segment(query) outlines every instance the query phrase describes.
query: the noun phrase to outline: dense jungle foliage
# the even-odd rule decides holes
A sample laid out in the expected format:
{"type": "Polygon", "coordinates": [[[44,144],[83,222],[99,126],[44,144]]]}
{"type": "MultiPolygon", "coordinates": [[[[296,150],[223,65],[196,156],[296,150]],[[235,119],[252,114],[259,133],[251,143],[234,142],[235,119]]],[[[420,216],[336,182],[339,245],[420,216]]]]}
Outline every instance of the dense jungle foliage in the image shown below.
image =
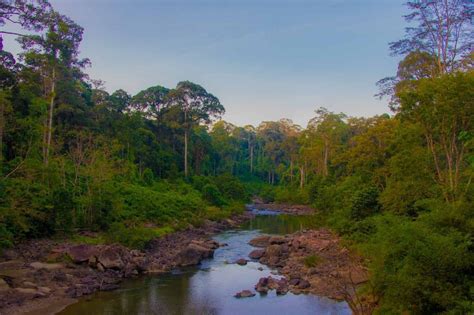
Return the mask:
{"type": "Polygon", "coordinates": [[[472,8],[468,1],[408,1],[410,27],[405,38],[389,45],[393,53],[402,56],[396,75],[379,81],[382,96],[389,97],[392,114],[365,118],[351,117],[322,108],[318,108],[305,129],[288,120],[264,121],[258,126],[239,127],[219,119],[225,111],[219,99],[194,82],[182,81],[173,89],[155,85],[132,96],[123,90],[107,93],[99,81],[92,80],[83,72],[89,61],[78,58],[83,29],[67,17],[56,12],[47,1],[0,0],[0,26],[13,22],[21,26],[21,33],[0,31],[1,36],[17,36],[23,50],[16,57],[1,47],[0,128],[0,247],[12,246],[17,240],[58,235],[72,235],[81,230],[101,231],[107,241],[118,241],[130,246],[143,247],[149,239],[210,219],[224,218],[243,209],[243,204],[256,194],[268,202],[311,204],[318,210],[322,220],[346,238],[367,260],[371,281],[359,290],[363,301],[376,305],[376,312],[387,314],[411,313],[416,314],[450,313],[465,314],[474,312],[474,131],[474,95],[472,8]]]}

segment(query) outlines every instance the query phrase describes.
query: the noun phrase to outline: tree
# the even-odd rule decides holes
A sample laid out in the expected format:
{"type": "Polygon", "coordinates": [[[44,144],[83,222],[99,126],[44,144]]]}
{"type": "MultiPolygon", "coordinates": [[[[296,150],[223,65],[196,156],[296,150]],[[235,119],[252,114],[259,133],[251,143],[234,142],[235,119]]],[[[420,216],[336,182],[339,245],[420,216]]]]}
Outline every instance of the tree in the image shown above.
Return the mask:
{"type": "Polygon", "coordinates": [[[390,49],[394,55],[405,55],[411,52],[418,51],[425,52],[435,57],[439,73],[442,74],[456,70],[459,66],[459,61],[462,57],[471,52],[473,31],[471,20],[472,16],[472,1],[468,0],[412,0],[405,2],[408,8],[411,12],[403,17],[409,23],[415,23],[415,26],[410,26],[405,29],[406,34],[404,39],[390,43],[390,49]]]}
{"type": "MultiPolygon", "coordinates": [[[[164,87],[158,85],[146,89],[141,91],[134,96],[129,102],[128,109],[132,111],[138,111],[144,113],[146,118],[150,118],[157,119],[161,115],[164,104],[165,99],[170,90],[164,87]]],[[[120,92],[118,91],[116,92],[122,94],[121,98],[127,98],[120,92]]],[[[120,97],[118,93],[114,97],[120,97]]]]}
{"type": "Polygon", "coordinates": [[[306,135],[309,139],[310,145],[316,154],[321,156],[315,160],[320,162],[321,167],[319,172],[324,176],[329,176],[329,163],[332,153],[340,146],[347,131],[347,124],[342,120],[346,117],[343,113],[338,114],[328,111],[326,108],[322,107],[316,110],[317,115],[308,122],[307,134],[306,135]]]}
{"type": "Polygon", "coordinates": [[[409,23],[415,23],[414,27],[410,26],[405,29],[405,38],[389,44],[392,55],[401,55],[405,58],[400,62],[396,76],[383,78],[376,83],[380,91],[376,96],[380,98],[387,96],[391,97],[390,104],[391,109],[395,111],[398,109],[399,101],[397,97],[397,90],[415,80],[423,78],[431,78],[458,70],[472,67],[472,38],[474,34],[471,21],[472,11],[472,0],[411,0],[406,3],[411,12],[403,17],[409,23]]]}
{"type": "Polygon", "coordinates": [[[473,132],[474,124],[474,72],[465,73],[461,72],[442,76],[438,78],[418,80],[413,88],[400,91],[399,96],[401,105],[400,110],[401,117],[420,124],[423,129],[427,147],[432,155],[436,173],[436,180],[443,188],[445,200],[451,203],[459,198],[462,191],[467,191],[467,189],[461,189],[463,170],[467,164],[466,156],[472,149],[462,139],[461,134],[473,132]]]}
{"type": "Polygon", "coordinates": [[[40,74],[43,86],[44,94],[44,98],[48,100],[49,104],[48,113],[44,123],[43,152],[44,163],[48,164],[52,139],[53,123],[55,106],[55,102],[57,98],[57,84],[61,78],[69,77],[69,73],[80,72],[80,69],[90,62],[86,59],[79,60],[79,45],[82,40],[83,28],[78,25],[66,16],[53,12],[49,18],[47,26],[49,30],[43,35],[29,35],[19,38],[19,42],[26,51],[23,55],[23,59],[28,65],[32,67],[40,74]]]}
{"type": "MultiPolygon", "coordinates": [[[[47,0],[36,0],[32,1],[24,0],[0,0],[0,27],[2,27],[9,23],[21,26],[24,29],[28,30],[39,31],[44,29],[52,11],[52,7],[47,0]]],[[[26,35],[15,32],[0,30],[0,46],[1,48],[2,39],[1,34],[20,36],[24,36],[26,35]]]]}
{"type": "Polygon", "coordinates": [[[214,119],[219,117],[226,111],[217,97],[208,92],[201,86],[188,81],[184,81],[178,83],[175,89],[170,90],[164,100],[164,106],[168,108],[175,107],[179,108],[182,114],[182,120],[184,131],[184,171],[186,178],[188,175],[188,147],[189,133],[193,126],[193,125],[203,123],[208,124],[214,119]]]}

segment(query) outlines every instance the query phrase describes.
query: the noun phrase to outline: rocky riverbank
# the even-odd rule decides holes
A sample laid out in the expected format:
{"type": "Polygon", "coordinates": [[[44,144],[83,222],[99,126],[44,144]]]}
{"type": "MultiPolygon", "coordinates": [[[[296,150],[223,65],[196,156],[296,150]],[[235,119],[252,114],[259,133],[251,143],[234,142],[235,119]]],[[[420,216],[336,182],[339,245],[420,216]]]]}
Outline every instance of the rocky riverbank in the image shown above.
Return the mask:
{"type": "Polygon", "coordinates": [[[206,221],[201,227],[193,228],[167,235],[161,238],[153,240],[144,251],[132,250],[118,244],[98,245],[75,244],[50,240],[36,240],[18,245],[15,249],[6,251],[0,259],[0,314],[45,314],[58,312],[66,306],[75,302],[78,297],[89,295],[100,290],[106,291],[118,288],[119,283],[125,279],[143,274],[152,274],[168,272],[174,268],[199,264],[201,260],[212,257],[215,249],[224,244],[219,244],[210,238],[213,234],[238,226],[244,221],[250,218],[251,214],[248,213],[219,221],[206,221]]]}
{"type": "Polygon", "coordinates": [[[356,286],[367,281],[367,273],[360,258],[352,253],[341,244],[339,237],[326,229],[301,231],[287,236],[276,236],[262,235],[250,241],[251,246],[258,247],[248,255],[252,259],[257,260],[261,263],[277,269],[284,278],[276,279],[271,277],[261,278],[255,286],[256,291],[264,294],[269,290],[275,289],[278,294],[285,294],[289,291],[296,294],[305,293],[310,293],[338,300],[352,300],[354,296],[356,286]]]}

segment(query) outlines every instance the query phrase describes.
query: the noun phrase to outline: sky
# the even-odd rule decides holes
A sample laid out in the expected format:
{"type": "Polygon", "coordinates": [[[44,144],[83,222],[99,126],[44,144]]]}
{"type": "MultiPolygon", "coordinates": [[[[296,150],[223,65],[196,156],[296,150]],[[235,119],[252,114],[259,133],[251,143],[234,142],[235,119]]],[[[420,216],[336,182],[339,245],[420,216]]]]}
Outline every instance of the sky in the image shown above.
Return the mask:
{"type": "Polygon", "coordinates": [[[171,88],[180,81],[189,80],[199,84],[219,98],[226,109],[224,119],[238,125],[257,124],[265,120],[291,119],[304,127],[316,108],[323,106],[334,112],[343,112],[351,116],[368,116],[389,112],[386,99],[381,101],[375,98],[377,80],[395,73],[398,59],[389,55],[388,42],[402,38],[405,25],[402,17],[406,9],[401,0],[184,0],[165,1],[158,0],[50,0],[56,10],[70,17],[85,29],[80,55],[90,58],[93,66],[85,71],[93,78],[104,80],[108,92],[121,88],[132,94],[151,86],[160,85],[171,88]]]}

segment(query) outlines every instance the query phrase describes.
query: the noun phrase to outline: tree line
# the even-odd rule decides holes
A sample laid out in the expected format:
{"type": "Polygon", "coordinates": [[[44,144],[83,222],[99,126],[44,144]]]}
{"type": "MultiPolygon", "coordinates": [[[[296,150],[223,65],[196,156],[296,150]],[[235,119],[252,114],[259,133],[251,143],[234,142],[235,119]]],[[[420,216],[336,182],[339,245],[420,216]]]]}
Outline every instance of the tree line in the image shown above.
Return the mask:
{"type": "Polygon", "coordinates": [[[401,57],[396,74],[378,81],[379,95],[388,99],[392,113],[370,117],[352,117],[320,107],[304,129],[287,119],[240,127],[220,119],[226,110],[218,98],[197,84],[184,80],[172,88],[155,85],[132,95],[120,89],[110,94],[104,90],[101,82],[89,78],[83,70],[90,62],[78,56],[84,30],[69,18],[55,11],[46,0],[0,0],[0,36],[16,36],[23,51],[16,57],[1,47],[0,86],[0,231],[2,247],[20,239],[44,236],[76,229],[106,230],[125,244],[143,246],[147,240],[206,218],[218,218],[232,213],[254,194],[268,201],[311,204],[318,210],[322,220],[343,236],[367,259],[371,281],[357,290],[357,299],[351,305],[355,313],[468,313],[473,311],[474,229],[474,95],[472,3],[466,0],[413,0],[406,3],[409,12],[405,17],[408,24],[404,38],[390,44],[391,53],[401,57]],[[18,32],[5,30],[11,25],[17,25],[18,32]]]}

